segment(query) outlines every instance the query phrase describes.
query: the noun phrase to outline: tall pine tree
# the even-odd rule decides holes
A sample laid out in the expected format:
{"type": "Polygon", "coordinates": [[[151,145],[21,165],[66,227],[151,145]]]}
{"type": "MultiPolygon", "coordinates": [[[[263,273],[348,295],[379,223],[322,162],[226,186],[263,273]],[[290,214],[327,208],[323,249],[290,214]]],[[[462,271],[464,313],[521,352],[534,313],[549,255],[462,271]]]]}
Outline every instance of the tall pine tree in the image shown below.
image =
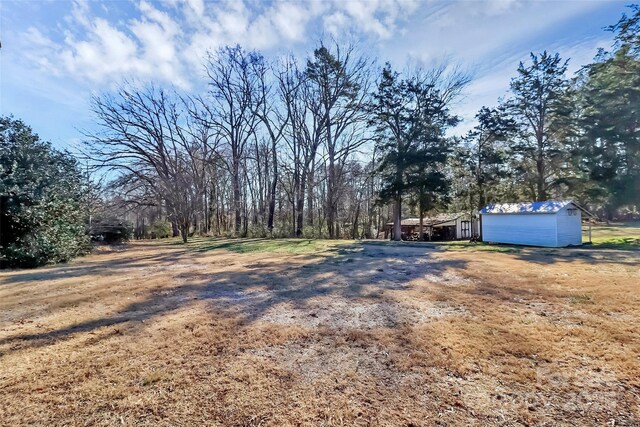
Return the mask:
{"type": "Polygon", "coordinates": [[[476,115],[478,123],[465,137],[466,148],[465,157],[470,173],[473,178],[473,188],[470,188],[471,198],[474,202],[472,208],[480,209],[484,207],[488,200],[493,200],[497,195],[495,189],[501,180],[509,176],[511,171],[508,166],[508,152],[507,147],[509,140],[513,137],[516,130],[516,124],[514,120],[506,111],[505,105],[494,108],[482,107],[476,115]]]}
{"type": "Polygon", "coordinates": [[[370,110],[378,147],[382,155],[379,170],[383,184],[379,194],[380,201],[385,203],[394,202],[394,222],[393,239],[401,240],[401,221],[403,197],[413,194],[421,216],[429,206],[429,202],[444,194],[447,188],[444,167],[449,150],[444,134],[446,128],[457,123],[458,119],[448,111],[447,102],[450,98],[436,87],[433,81],[416,76],[404,79],[387,64],[383,70],[370,110]]]}
{"type": "Polygon", "coordinates": [[[510,110],[519,127],[519,138],[512,147],[514,152],[518,157],[518,171],[528,197],[538,201],[545,200],[553,195],[553,190],[557,187],[560,169],[567,158],[566,153],[565,141],[572,133],[572,103],[570,99],[570,84],[565,75],[568,61],[563,61],[558,54],[550,54],[545,51],[539,55],[531,54],[528,66],[521,62],[517,70],[518,74],[511,82],[512,99],[507,102],[510,110]]]}
{"type": "Polygon", "coordinates": [[[611,218],[617,209],[626,205],[640,205],[640,5],[631,6],[632,16],[624,15],[618,23],[608,29],[616,34],[613,52],[600,51],[595,62],[582,70],[579,98],[581,107],[580,122],[583,133],[580,139],[578,156],[580,165],[588,174],[588,178],[599,186],[601,192],[594,192],[594,197],[599,195],[607,216],[611,218]]]}

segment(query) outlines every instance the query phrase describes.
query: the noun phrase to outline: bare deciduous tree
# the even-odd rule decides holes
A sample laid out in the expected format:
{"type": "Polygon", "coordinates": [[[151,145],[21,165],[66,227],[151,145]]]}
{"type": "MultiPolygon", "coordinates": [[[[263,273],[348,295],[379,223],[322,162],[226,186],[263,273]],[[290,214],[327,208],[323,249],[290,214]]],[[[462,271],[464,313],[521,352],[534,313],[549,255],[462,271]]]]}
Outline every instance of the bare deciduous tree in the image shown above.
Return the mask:
{"type": "Polygon", "coordinates": [[[199,201],[204,179],[203,166],[207,161],[204,140],[208,139],[209,132],[206,127],[194,126],[181,99],[170,95],[165,91],[151,86],[143,89],[132,87],[119,89],[115,95],[107,95],[93,98],[93,111],[96,116],[100,130],[87,135],[87,154],[96,166],[104,167],[119,174],[119,179],[114,181],[115,186],[128,187],[128,191],[144,189],[146,195],[150,192],[166,203],[169,217],[178,227],[185,243],[194,217],[201,208],[199,201]]]}
{"type": "Polygon", "coordinates": [[[222,48],[214,53],[209,53],[205,68],[208,76],[209,96],[204,105],[208,114],[208,121],[213,128],[228,151],[228,156],[222,157],[230,173],[233,191],[233,202],[235,218],[234,231],[240,234],[242,222],[242,189],[241,185],[243,161],[247,145],[254,136],[260,119],[254,112],[262,110],[260,104],[264,101],[261,84],[262,76],[258,74],[264,59],[260,54],[243,50],[240,46],[222,48]]]}
{"type": "Polygon", "coordinates": [[[369,91],[371,62],[364,56],[358,54],[352,45],[343,48],[335,43],[332,51],[323,45],[314,51],[314,57],[308,61],[306,72],[309,79],[316,87],[320,107],[318,120],[324,129],[323,137],[327,156],[326,210],[329,238],[337,237],[336,223],[338,194],[345,162],[357,147],[366,141],[363,130],[366,123],[366,113],[364,107],[369,91]]]}

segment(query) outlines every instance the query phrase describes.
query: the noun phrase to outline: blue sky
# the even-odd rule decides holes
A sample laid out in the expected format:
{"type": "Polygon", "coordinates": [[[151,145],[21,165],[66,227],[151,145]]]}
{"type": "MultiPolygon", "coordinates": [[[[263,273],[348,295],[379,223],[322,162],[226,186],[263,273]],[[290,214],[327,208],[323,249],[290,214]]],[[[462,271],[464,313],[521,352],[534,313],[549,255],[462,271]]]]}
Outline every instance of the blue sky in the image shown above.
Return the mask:
{"type": "Polygon", "coordinates": [[[400,69],[408,64],[429,66],[445,61],[458,64],[473,72],[474,78],[463,99],[454,109],[465,120],[456,132],[461,133],[472,126],[474,113],[483,105],[491,106],[507,94],[509,81],[521,60],[526,60],[530,51],[558,51],[563,58],[570,58],[571,72],[591,61],[598,47],[609,48],[612,36],[602,28],[618,21],[629,1],[534,1],[500,0],[448,2],[442,1],[389,0],[276,1],[242,0],[206,2],[199,0],[127,1],[2,0],[0,17],[0,115],[11,114],[26,121],[44,139],[52,141],[56,146],[73,149],[82,138],[79,130],[92,128],[91,96],[111,90],[124,80],[151,81],[193,92],[202,88],[201,59],[207,50],[226,44],[240,44],[244,47],[259,49],[269,56],[291,52],[303,58],[322,37],[354,40],[381,64],[388,61],[400,69]]]}

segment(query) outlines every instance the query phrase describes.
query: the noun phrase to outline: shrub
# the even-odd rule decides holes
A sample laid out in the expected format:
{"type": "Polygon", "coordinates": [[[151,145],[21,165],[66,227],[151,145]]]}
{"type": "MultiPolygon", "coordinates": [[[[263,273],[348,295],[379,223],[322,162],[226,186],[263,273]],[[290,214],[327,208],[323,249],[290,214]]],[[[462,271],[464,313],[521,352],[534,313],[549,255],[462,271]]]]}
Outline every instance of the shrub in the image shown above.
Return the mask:
{"type": "Polygon", "coordinates": [[[248,230],[247,237],[258,238],[264,238],[268,237],[270,233],[268,231],[267,227],[266,227],[262,224],[251,224],[248,228],[248,230]]]}
{"type": "Polygon", "coordinates": [[[4,117],[0,119],[0,267],[34,267],[48,263],[63,262],[89,251],[90,247],[85,225],[86,213],[84,207],[85,182],[76,161],[70,154],[53,149],[49,143],[41,141],[22,121],[4,117]]]}
{"type": "Polygon", "coordinates": [[[149,228],[148,232],[151,236],[151,238],[167,238],[172,236],[172,227],[171,223],[165,220],[158,220],[153,222],[149,228]]]}

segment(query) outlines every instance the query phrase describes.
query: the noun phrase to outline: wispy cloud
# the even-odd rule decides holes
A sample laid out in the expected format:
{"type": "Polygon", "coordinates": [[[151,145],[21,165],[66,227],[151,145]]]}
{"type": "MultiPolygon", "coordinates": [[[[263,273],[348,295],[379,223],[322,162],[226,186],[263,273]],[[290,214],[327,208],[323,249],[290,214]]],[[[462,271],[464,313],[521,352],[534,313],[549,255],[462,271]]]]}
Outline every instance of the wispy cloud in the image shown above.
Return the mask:
{"type": "Polygon", "coordinates": [[[110,89],[124,80],[153,81],[192,91],[201,84],[203,58],[207,51],[225,45],[239,44],[246,48],[263,50],[266,54],[306,53],[323,37],[357,42],[361,50],[382,62],[391,61],[398,69],[408,64],[428,66],[448,61],[476,72],[463,102],[455,108],[466,120],[455,132],[462,133],[472,126],[474,113],[483,105],[495,105],[499,96],[504,96],[519,61],[527,58],[529,51],[558,50],[563,57],[571,57],[571,71],[588,62],[599,47],[609,46],[610,35],[602,31],[603,26],[615,22],[624,8],[624,0],[582,2],[501,0],[446,2],[435,0],[344,0],[312,1],[276,0],[269,2],[250,0],[223,0],[212,2],[201,0],[143,0],[104,3],[76,0],[72,2],[15,2],[3,8],[2,90],[3,96],[2,113],[24,113],[32,121],[45,123],[51,132],[58,132],[64,113],[69,124],[65,135],[71,134],[78,121],[89,118],[87,107],[90,94],[110,89]]]}
{"type": "Polygon", "coordinates": [[[482,105],[495,106],[500,97],[505,97],[508,93],[510,79],[515,75],[518,63],[523,60],[527,60],[530,52],[557,51],[565,58],[571,58],[570,74],[593,57],[599,47],[610,45],[610,35],[602,31],[602,24],[597,23],[591,14],[603,6],[603,2],[535,2],[495,0],[491,1],[471,1],[444,3],[436,2],[424,4],[409,23],[403,34],[381,42],[380,54],[396,64],[411,62],[425,66],[448,62],[473,71],[473,80],[467,90],[465,100],[456,107],[456,112],[464,118],[463,123],[454,130],[453,134],[463,134],[474,125],[474,116],[482,105]]]}
{"type": "Polygon", "coordinates": [[[326,32],[335,35],[351,31],[382,39],[391,37],[400,21],[416,8],[414,0],[357,0],[345,2],[336,0],[332,3],[280,1],[265,5],[232,0],[215,3],[205,3],[200,0],[177,2],[152,3],[144,0],[137,4],[134,17],[125,20],[113,21],[107,19],[108,11],[84,0],[77,0],[72,3],[61,38],[45,34],[33,26],[24,30],[23,57],[33,65],[57,75],[64,73],[70,78],[97,84],[110,84],[123,78],[152,79],[169,82],[181,88],[188,88],[207,51],[226,44],[240,44],[248,48],[268,50],[305,43],[309,28],[314,24],[326,32]]]}

